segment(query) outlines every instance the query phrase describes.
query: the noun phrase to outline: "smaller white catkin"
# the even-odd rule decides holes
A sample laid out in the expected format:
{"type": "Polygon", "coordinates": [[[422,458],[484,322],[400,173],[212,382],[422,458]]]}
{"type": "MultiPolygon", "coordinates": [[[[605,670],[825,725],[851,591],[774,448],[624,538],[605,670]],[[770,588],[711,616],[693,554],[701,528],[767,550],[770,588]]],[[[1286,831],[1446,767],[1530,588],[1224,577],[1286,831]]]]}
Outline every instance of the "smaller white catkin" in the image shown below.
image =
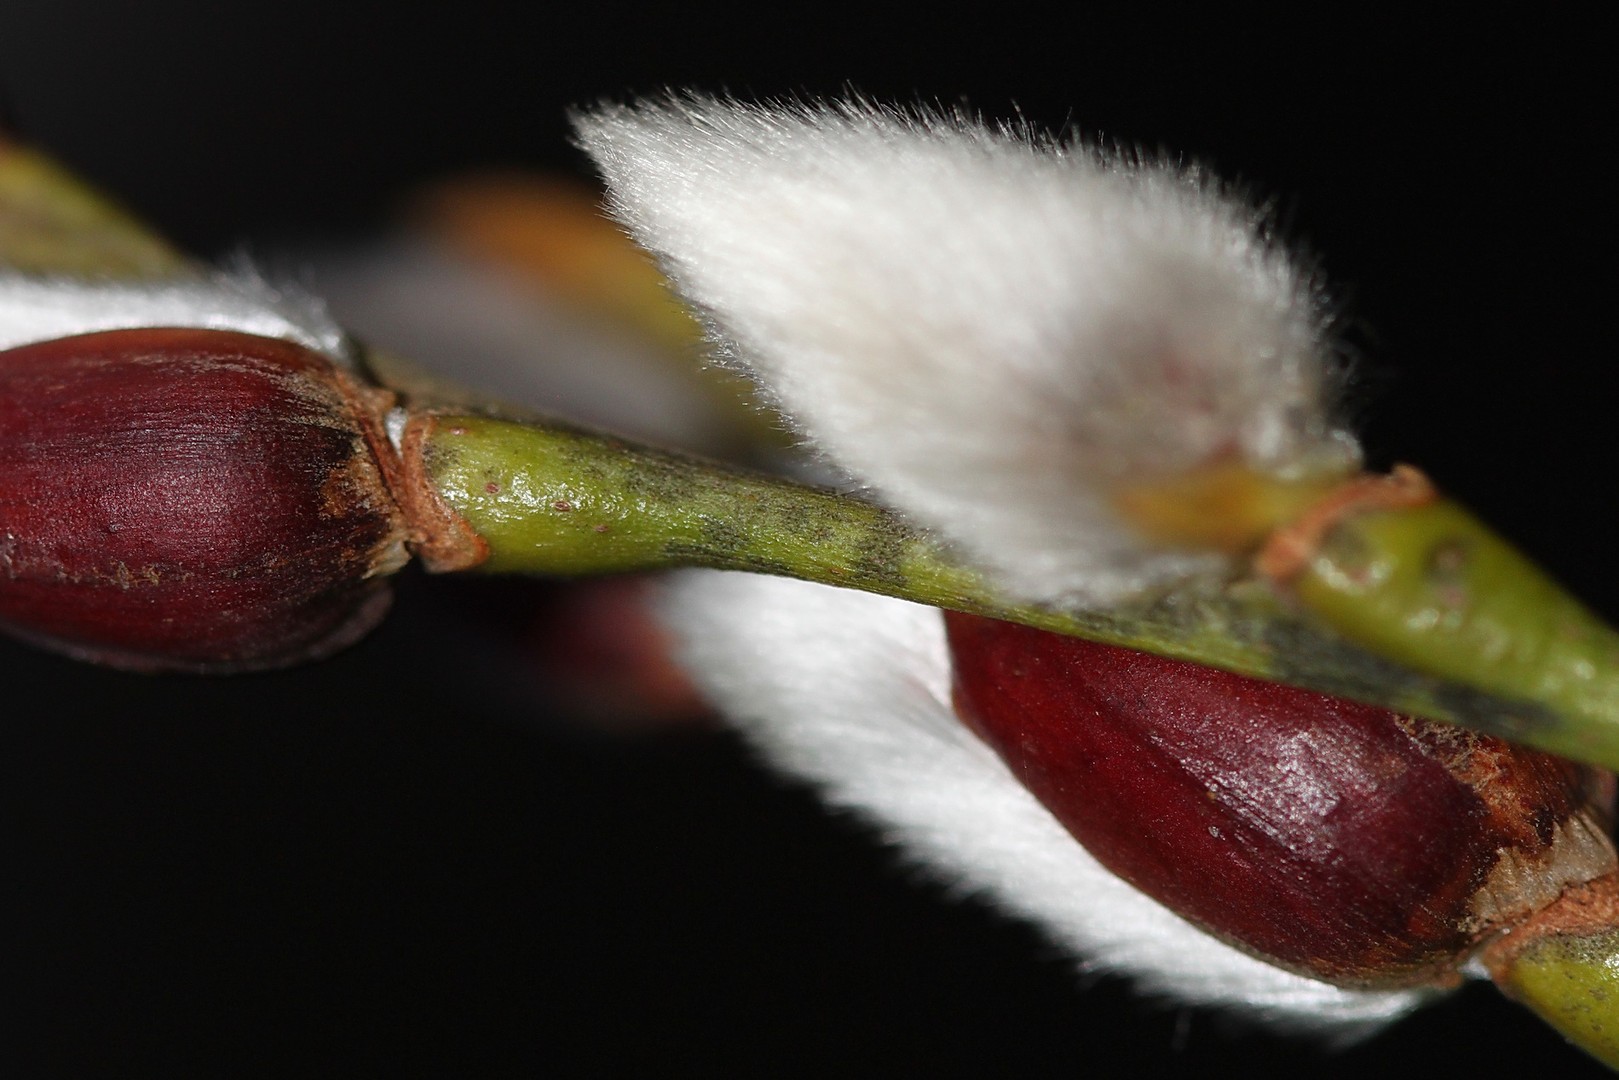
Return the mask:
{"type": "Polygon", "coordinates": [[[251,269],[243,268],[227,273],[143,282],[124,282],[29,276],[0,270],[0,349],[98,331],[166,327],[187,327],[234,331],[296,342],[342,363],[348,356],[347,338],[318,300],[298,290],[271,285],[251,269]]]}
{"type": "Polygon", "coordinates": [[[614,212],[638,241],[656,255],[682,295],[707,317],[724,356],[755,376],[816,448],[887,502],[954,541],[1023,597],[1089,605],[1112,603],[1147,586],[1223,567],[1218,557],[1151,546],[1111,508],[1118,484],[1162,479],[1231,456],[1269,474],[1355,465],[1359,450],[1332,418],[1337,381],[1319,293],[1268,237],[1262,217],[1199,172],[1125,158],[937,114],[910,114],[858,103],[767,107],[686,96],[586,112],[577,118],[578,139],[605,175],[614,212]]]}

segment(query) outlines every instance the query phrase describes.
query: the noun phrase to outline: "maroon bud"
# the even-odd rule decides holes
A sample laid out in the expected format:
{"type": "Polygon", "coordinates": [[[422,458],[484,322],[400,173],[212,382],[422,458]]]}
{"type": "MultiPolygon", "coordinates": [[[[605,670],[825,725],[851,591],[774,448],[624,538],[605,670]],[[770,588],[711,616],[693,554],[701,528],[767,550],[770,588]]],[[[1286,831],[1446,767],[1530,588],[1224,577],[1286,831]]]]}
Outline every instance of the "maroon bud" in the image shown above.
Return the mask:
{"type": "Polygon", "coordinates": [[[1572,886],[1615,871],[1615,854],[1606,832],[1614,799],[1610,775],[1474,733],[1372,707],[1176,661],[971,616],[947,617],[959,712],[1081,844],[1114,873],[1209,933],[1280,967],[1352,988],[1447,985],[1479,947],[1553,902],[1572,886]]]}
{"type": "Polygon", "coordinates": [[[385,480],[393,459],[379,420],[389,395],[363,387],[314,351],[292,343],[227,331],[141,328],[36,343],[0,352],[0,625],[13,634],[91,660],[137,670],[227,671],[273,667],[326,654],[353,642],[380,619],[390,600],[385,575],[405,562],[405,527],[385,480]]]}

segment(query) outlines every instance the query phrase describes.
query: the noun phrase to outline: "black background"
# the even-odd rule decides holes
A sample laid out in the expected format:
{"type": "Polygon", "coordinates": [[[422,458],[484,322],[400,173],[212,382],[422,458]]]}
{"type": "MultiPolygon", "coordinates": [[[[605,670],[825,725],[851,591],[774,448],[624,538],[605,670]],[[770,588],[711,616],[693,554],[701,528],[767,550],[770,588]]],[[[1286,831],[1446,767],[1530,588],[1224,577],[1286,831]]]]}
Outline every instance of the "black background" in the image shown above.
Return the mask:
{"type": "MultiPolygon", "coordinates": [[[[483,621],[505,602],[488,585],[406,576],[392,621],[354,651],[308,670],[220,681],[119,676],[0,643],[0,986],[0,1071],[9,1076],[118,1076],[145,1062],[170,1075],[1113,1075],[1579,1074],[1591,1066],[1487,988],[1472,988],[1365,1045],[1336,1053],[1138,1002],[1112,980],[1087,984],[1033,932],[916,880],[854,823],[828,818],[807,793],[761,773],[727,735],[702,730],[615,737],[571,723],[483,621]]],[[[0,89],[14,125],[201,253],[289,233],[338,235],[375,227],[413,184],[480,165],[584,168],[564,134],[567,104],[669,85],[762,94],[856,87],[878,98],[968,101],[989,113],[1187,153],[1273,197],[1291,234],[1321,256],[1349,314],[1368,444],[1376,462],[1417,461],[1602,610],[1618,616],[1607,505],[1618,448],[1611,413],[1614,103],[1603,34],[1522,16],[1458,24],[1366,23],[1359,9],[1316,8],[1298,25],[1131,7],[1032,18],[1007,5],[896,17],[787,6],[746,18],[713,6],[449,7],[419,13],[394,4],[116,5],[79,1],[0,10],[0,89]]]]}

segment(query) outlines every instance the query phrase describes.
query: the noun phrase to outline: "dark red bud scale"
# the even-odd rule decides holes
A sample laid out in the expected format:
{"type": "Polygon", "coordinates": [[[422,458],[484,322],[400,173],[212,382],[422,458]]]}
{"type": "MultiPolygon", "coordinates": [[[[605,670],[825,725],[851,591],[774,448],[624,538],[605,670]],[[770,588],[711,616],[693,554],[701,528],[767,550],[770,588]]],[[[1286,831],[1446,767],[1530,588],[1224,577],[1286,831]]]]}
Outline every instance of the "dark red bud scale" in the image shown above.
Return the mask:
{"type": "Polygon", "coordinates": [[[1433,724],[1381,709],[1150,655],[971,616],[947,614],[958,711],[1087,850],[1114,873],[1193,923],[1253,955],[1301,974],[1350,987],[1380,988],[1450,984],[1480,947],[1558,900],[1572,886],[1615,873],[1615,853],[1607,834],[1615,798],[1612,776],[1459,728],[1433,724]]]}
{"type": "Polygon", "coordinates": [[[405,562],[405,526],[385,479],[393,458],[379,420],[391,396],[362,386],[315,351],[284,341],[216,330],[141,328],[55,340],[0,351],[0,622],[11,633],[99,662],[140,670],[229,671],[277,666],[323,655],[354,641],[381,618],[390,600],[385,575],[405,562]]]}

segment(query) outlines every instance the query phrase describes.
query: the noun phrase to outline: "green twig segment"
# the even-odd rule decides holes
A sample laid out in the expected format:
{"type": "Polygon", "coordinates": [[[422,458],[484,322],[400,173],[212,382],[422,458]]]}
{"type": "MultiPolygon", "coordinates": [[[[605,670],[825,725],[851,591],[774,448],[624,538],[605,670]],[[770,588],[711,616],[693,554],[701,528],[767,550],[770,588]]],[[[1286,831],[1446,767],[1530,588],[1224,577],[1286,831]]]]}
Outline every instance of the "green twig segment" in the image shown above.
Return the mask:
{"type": "MultiPolygon", "coordinates": [[[[996,617],[1377,704],[1472,728],[1613,769],[1619,768],[1619,702],[1610,688],[1619,662],[1607,658],[1608,681],[1497,677],[1502,669],[1480,642],[1451,638],[1435,664],[1428,665],[1424,634],[1388,635],[1382,631],[1402,617],[1386,609],[1366,626],[1341,613],[1357,611],[1355,599],[1313,597],[1337,631],[1267,583],[1250,580],[1181,590],[1105,612],[1074,612],[1016,603],[931,537],[860,499],[566,429],[466,415],[441,416],[423,444],[424,467],[439,496],[489,544],[488,571],[580,575],[699,566],[783,575],[996,617]]],[[[1474,627],[1486,636],[1526,615],[1528,634],[1564,633],[1562,619],[1536,620],[1549,583],[1532,567],[1502,569],[1485,559],[1477,595],[1495,597],[1490,617],[1474,627]]],[[[1519,651],[1533,667],[1532,648],[1519,651]]]]}
{"type": "Polygon", "coordinates": [[[1509,970],[1495,977],[1508,994],[1534,1011],[1567,1038],[1608,1067],[1619,1071],[1619,927],[1594,931],[1545,935],[1518,952],[1509,970]]]}
{"type": "Polygon", "coordinates": [[[1328,533],[1306,570],[1289,584],[1299,599],[1340,634],[1379,654],[1503,698],[1540,703],[1556,715],[1587,720],[1543,745],[1565,756],[1583,759],[1602,752],[1605,733],[1619,714],[1619,635],[1459,504],[1442,499],[1423,506],[1351,516],[1328,533]]]}

